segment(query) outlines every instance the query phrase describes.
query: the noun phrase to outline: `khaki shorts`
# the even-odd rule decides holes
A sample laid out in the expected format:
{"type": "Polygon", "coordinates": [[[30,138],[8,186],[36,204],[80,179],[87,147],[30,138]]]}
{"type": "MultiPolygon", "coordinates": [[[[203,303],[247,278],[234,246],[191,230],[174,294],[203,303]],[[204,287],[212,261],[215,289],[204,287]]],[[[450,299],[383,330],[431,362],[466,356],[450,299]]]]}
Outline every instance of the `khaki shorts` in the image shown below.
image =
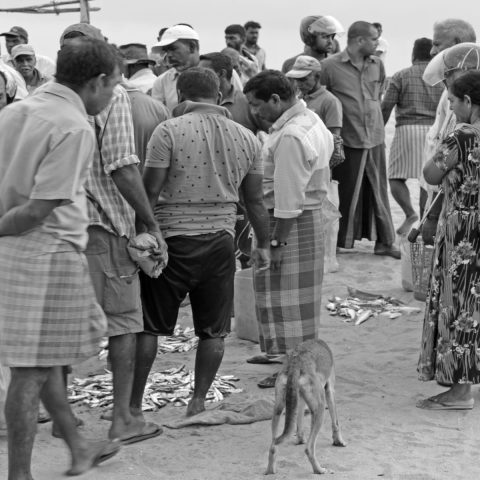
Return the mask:
{"type": "Polygon", "coordinates": [[[128,239],[111,234],[101,227],[93,226],[88,228],[89,240],[85,254],[88,261],[90,274],[98,302],[103,309],[107,317],[108,323],[107,335],[110,337],[120,335],[143,332],[143,317],[141,304],[139,279],[136,265],[131,259],[127,250],[128,239]]]}

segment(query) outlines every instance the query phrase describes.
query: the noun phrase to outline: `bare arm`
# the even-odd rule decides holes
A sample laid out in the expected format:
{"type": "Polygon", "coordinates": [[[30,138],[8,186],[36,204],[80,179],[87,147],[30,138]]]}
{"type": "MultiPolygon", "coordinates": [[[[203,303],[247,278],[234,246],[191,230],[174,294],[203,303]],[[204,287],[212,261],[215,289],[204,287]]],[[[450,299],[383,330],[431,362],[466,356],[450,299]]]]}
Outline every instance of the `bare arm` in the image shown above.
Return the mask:
{"type": "Polygon", "coordinates": [[[152,208],[156,205],[160,192],[167,177],[168,173],[168,168],[162,168],[146,167],[143,174],[143,181],[148,200],[152,208]]]}
{"type": "Polygon", "coordinates": [[[23,205],[13,208],[0,218],[0,236],[15,235],[19,235],[41,224],[44,220],[54,209],[62,204],[62,200],[45,200],[31,199],[23,205]]]}

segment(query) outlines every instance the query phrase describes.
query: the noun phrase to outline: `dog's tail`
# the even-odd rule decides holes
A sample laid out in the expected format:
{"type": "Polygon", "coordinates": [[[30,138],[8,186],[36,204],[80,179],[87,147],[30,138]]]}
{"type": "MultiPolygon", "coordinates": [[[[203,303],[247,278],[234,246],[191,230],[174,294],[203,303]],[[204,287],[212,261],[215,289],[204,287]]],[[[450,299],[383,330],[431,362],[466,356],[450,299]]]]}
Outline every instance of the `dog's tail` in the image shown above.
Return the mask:
{"type": "Polygon", "coordinates": [[[298,403],[299,383],[300,371],[295,365],[291,365],[287,378],[285,405],[285,424],[283,434],[276,439],[275,443],[278,444],[282,443],[287,437],[291,436],[295,427],[298,409],[298,403]]]}

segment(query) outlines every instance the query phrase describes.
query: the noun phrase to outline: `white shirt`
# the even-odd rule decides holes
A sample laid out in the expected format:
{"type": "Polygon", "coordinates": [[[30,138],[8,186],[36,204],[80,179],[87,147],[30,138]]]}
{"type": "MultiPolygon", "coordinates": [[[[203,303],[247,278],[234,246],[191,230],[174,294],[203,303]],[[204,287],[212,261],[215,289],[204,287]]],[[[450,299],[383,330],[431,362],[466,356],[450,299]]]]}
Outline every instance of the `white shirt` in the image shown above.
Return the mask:
{"type": "MultiPolygon", "coordinates": [[[[36,62],[36,67],[44,76],[51,77],[55,75],[56,71],[56,64],[53,60],[46,56],[35,54],[36,62]]],[[[13,59],[12,61],[11,55],[7,53],[7,54],[2,55],[2,59],[5,63],[14,68],[13,59]]]]}
{"type": "Polygon", "coordinates": [[[152,90],[154,82],[158,79],[150,68],[145,68],[138,71],[127,80],[129,80],[129,84],[135,87],[144,93],[147,93],[152,90]]]}

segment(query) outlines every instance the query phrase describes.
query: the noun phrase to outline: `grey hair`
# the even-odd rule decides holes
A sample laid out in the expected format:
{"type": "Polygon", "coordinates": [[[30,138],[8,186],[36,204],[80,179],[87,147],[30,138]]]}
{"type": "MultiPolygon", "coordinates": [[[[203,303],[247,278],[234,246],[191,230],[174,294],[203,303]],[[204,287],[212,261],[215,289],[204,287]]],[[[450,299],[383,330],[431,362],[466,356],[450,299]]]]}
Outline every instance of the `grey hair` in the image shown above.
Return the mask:
{"type": "Polygon", "coordinates": [[[435,22],[434,26],[434,30],[440,30],[447,34],[455,43],[473,42],[474,44],[476,41],[476,34],[474,29],[472,25],[468,22],[464,20],[460,19],[454,19],[450,18],[444,20],[435,22]]]}

